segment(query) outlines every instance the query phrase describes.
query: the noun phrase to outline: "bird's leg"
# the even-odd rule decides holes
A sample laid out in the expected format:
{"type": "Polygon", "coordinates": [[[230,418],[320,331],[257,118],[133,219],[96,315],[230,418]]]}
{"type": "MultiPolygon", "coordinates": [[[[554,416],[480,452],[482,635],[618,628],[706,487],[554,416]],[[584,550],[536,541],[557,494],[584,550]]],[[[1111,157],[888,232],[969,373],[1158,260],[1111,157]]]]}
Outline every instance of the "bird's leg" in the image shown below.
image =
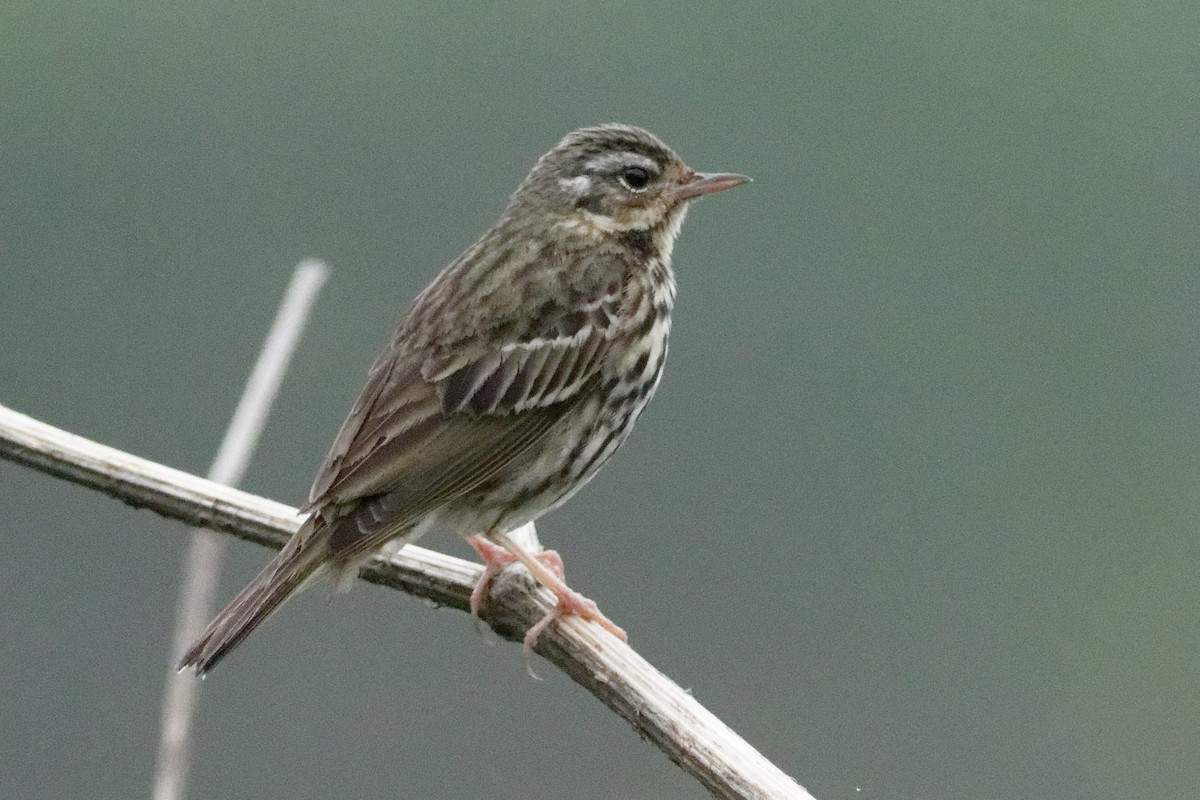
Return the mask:
{"type": "MultiPolygon", "coordinates": [[[[518,562],[517,558],[504,547],[493,542],[482,534],[468,536],[466,540],[479,556],[484,565],[485,569],[472,591],[469,606],[474,623],[478,626],[480,610],[490,590],[490,584],[498,573],[506,567],[518,562]]],[[[564,564],[558,553],[552,550],[538,552],[534,557],[561,579],[564,574],[564,564]]]]}
{"type": "Polygon", "coordinates": [[[484,571],[478,580],[470,596],[469,606],[472,619],[478,632],[479,627],[480,611],[490,590],[491,583],[499,572],[509,565],[516,563],[516,559],[504,548],[492,542],[480,533],[467,537],[466,541],[475,551],[483,563],[484,571]]]}
{"type": "Polygon", "coordinates": [[[471,595],[472,614],[476,614],[488,590],[487,584],[501,568],[515,562],[521,563],[544,586],[555,594],[557,601],[556,608],[528,630],[524,640],[525,649],[530,651],[540,635],[554,620],[567,615],[575,615],[596,622],[622,641],[628,641],[625,632],[600,612],[596,603],[571,589],[563,579],[563,562],[555,551],[545,551],[535,554],[529,553],[504,532],[492,531],[483,536],[471,536],[468,540],[485,562],[485,572],[471,595]]]}

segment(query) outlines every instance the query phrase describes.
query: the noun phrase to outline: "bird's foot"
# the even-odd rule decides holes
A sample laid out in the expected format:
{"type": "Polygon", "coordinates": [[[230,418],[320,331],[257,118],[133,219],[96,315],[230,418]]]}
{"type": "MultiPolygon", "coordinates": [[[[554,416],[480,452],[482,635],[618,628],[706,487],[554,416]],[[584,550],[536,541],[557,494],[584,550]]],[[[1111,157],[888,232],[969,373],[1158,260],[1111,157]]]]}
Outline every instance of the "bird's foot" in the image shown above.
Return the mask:
{"type": "MultiPolygon", "coordinates": [[[[467,537],[467,542],[477,553],[484,565],[484,571],[472,591],[469,606],[472,618],[477,628],[480,617],[480,611],[490,591],[492,582],[498,573],[508,566],[520,562],[518,558],[502,546],[494,543],[481,534],[467,537]]],[[[554,575],[561,580],[564,574],[564,563],[556,551],[548,550],[530,556],[542,564],[554,575]]]]}
{"type": "Polygon", "coordinates": [[[627,633],[614,623],[601,612],[594,601],[571,589],[564,582],[560,585],[547,587],[555,593],[557,601],[555,608],[548,613],[537,623],[529,629],[524,638],[524,647],[527,652],[532,650],[539,636],[556,620],[566,616],[576,616],[595,622],[603,627],[623,642],[627,642],[627,633]]]}
{"type": "Polygon", "coordinates": [[[522,563],[541,584],[553,592],[556,598],[556,607],[529,629],[524,638],[524,648],[528,656],[540,635],[557,619],[572,615],[596,622],[622,641],[627,641],[627,633],[601,613],[595,602],[570,588],[565,582],[563,561],[556,551],[544,551],[533,554],[527,552],[505,534],[491,534],[490,536],[478,535],[468,537],[467,541],[479,555],[486,568],[471,595],[470,606],[473,619],[478,620],[479,612],[490,590],[490,583],[499,571],[514,563],[522,563]]]}

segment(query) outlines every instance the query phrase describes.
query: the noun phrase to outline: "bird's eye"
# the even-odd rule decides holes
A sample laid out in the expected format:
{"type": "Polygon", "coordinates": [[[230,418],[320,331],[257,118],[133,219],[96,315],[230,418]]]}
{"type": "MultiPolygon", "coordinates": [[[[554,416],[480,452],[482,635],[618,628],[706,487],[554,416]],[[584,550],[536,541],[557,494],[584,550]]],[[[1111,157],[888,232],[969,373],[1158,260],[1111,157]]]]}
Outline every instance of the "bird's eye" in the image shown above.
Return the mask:
{"type": "Polygon", "coordinates": [[[643,167],[635,166],[628,166],[623,169],[620,176],[622,183],[628,188],[633,191],[639,191],[643,190],[648,186],[651,176],[649,171],[643,167]]]}

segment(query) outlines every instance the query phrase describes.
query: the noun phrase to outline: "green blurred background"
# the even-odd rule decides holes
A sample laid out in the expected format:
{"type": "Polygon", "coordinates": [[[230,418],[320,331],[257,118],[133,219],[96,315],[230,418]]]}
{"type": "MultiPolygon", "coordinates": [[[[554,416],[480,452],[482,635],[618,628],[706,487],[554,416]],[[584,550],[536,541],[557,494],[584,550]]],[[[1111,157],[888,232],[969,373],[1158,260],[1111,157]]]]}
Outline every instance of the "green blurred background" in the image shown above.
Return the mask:
{"type": "MultiPolygon", "coordinates": [[[[617,119],[650,127],[696,168],[750,173],[755,184],[696,205],[675,254],[680,287],[672,354],[660,392],[625,449],[585,492],[539,525],[544,541],[563,550],[572,582],[629,630],[632,644],[821,798],[1187,797],[1200,782],[1200,467],[1197,404],[1200,392],[1200,7],[1193,3],[788,3],[409,5],[354,1],[339,3],[4,3],[0,18],[0,402],[84,435],[193,472],[206,471],[295,261],[312,255],[334,269],[244,487],[298,503],[387,333],[413,294],[492,221],[533,160],[571,128],[617,119]]],[[[345,598],[307,592],[204,683],[192,797],[693,798],[703,791],[586,694],[545,666],[541,683],[527,678],[518,647],[483,645],[465,616],[365,585],[345,598]]],[[[184,528],[79,488],[0,462],[0,796],[133,798],[148,794],[184,528]]],[[[220,593],[226,599],[268,556],[238,543],[220,593]]],[[[425,543],[465,555],[465,545],[448,537],[425,543]]]]}

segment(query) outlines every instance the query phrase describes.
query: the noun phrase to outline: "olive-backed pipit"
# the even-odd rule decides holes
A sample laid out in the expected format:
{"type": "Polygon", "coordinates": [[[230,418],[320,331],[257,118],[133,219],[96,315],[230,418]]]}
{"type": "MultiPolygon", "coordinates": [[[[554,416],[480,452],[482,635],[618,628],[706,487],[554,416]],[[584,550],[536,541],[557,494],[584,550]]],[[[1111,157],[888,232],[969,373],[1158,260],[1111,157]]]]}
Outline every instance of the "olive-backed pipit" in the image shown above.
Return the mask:
{"type": "MultiPolygon", "coordinates": [[[[676,286],[670,255],[690,200],[746,182],[741,175],[696,173],[650,132],[631,126],[610,124],[572,132],[537,162],[491,230],[445,268],[414,301],[370,371],[368,380],[317,475],[304,511],[311,516],[277,556],[217,617],[180,663],[203,674],[214,666],[310,578],[323,571],[343,582],[386,543],[410,543],[432,529],[474,536],[477,551],[495,563],[506,550],[558,596],[557,610],[528,632],[527,645],[556,617],[567,612],[594,619],[621,637],[623,633],[561,580],[561,572],[526,552],[505,534],[566,501],[597,472],[624,440],[658,385],[665,358],[676,286]]],[[[473,611],[484,593],[473,596],[473,611]]]]}

